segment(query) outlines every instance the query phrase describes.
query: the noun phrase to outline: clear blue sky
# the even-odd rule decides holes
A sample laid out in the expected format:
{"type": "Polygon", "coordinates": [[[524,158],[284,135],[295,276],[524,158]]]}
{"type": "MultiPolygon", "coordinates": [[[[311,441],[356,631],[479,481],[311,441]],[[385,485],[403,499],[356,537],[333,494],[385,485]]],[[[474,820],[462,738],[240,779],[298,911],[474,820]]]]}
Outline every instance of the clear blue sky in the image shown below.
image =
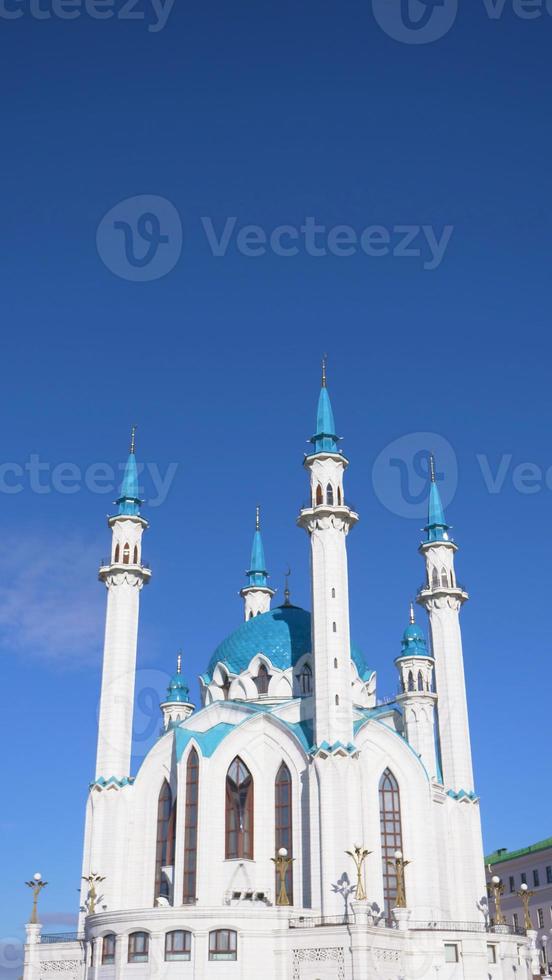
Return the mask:
{"type": "MultiPolygon", "coordinates": [[[[105,522],[114,494],[52,490],[58,463],[114,465],[125,458],[130,424],[138,421],[138,459],[177,472],[163,504],[143,508],[151,523],[144,549],[155,575],[143,597],[139,651],[139,754],[159,724],[155,702],[180,646],[193,684],[217,643],[241,622],[240,588],[247,565],[256,503],[262,502],[265,547],[273,584],[282,593],[284,568],[291,564],[293,601],[308,606],[308,542],[294,522],[308,485],[300,463],[314,424],[321,353],[328,350],[331,399],[350,465],[347,488],[362,517],[349,540],[352,633],[378,674],[380,695],[395,691],[394,666],[409,600],[422,578],[420,517],[396,513],[401,466],[373,469],[378,455],[398,437],[431,431],[451,445],[441,453],[459,476],[447,513],[461,548],[456,569],[472,595],[463,622],[475,763],[487,848],[524,845],[550,834],[549,725],[552,480],[521,493],[518,464],[552,467],[550,372],[551,203],[550,198],[550,15],[523,21],[506,1],[501,18],[490,18],[482,0],[462,4],[451,31],[432,44],[408,44],[393,39],[376,23],[370,2],[238,3],[179,1],[163,30],[149,32],[145,21],[36,19],[27,8],[19,20],[0,19],[0,75],[3,97],[1,463],[46,462],[40,486],[25,472],[20,493],[0,493],[0,642],[3,661],[3,763],[1,933],[7,944],[0,965],[9,980],[19,975],[10,942],[21,936],[31,897],[22,883],[38,868],[50,882],[42,899],[46,929],[71,928],[77,905],[85,797],[94,762],[105,596],[95,571],[110,542],[105,522]],[[300,227],[310,215],[325,227],[382,225],[396,245],[397,226],[454,227],[441,264],[425,269],[423,256],[313,255],[242,254],[232,241],[224,256],[213,256],[201,217],[220,233],[228,216],[245,225],[300,227]],[[113,273],[99,258],[95,233],[109,209],[136,195],[162,196],[178,211],[184,230],[181,256],[165,277],[136,283],[113,273]],[[494,475],[504,455],[512,458],[498,493],[490,493],[481,465],[494,475]]],[[[421,490],[413,479],[400,485],[409,500],[421,490]]],[[[391,458],[420,448],[412,435],[391,458]]],[[[150,471],[144,478],[145,496],[154,496],[150,471]]]]}

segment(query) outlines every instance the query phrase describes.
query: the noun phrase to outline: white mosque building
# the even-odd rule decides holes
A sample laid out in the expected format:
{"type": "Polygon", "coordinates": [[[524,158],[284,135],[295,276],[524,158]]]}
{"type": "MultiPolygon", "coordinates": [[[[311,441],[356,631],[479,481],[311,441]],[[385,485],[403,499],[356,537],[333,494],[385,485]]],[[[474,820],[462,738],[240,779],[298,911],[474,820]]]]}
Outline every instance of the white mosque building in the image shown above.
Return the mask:
{"type": "Polygon", "coordinates": [[[532,976],[531,940],[509,925],[489,925],[479,803],[473,776],[459,613],[468,595],[455,576],[456,543],[450,538],[433,467],[424,540],[419,549],[427,574],[416,601],[429,617],[429,646],[412,610],[396,660],[399,692],[393,702],[377,703],[375,672],[350,637],[346,538],[360,517],[347,502],[344,476],[349,462],[341,450],[324,376],[311,449],[304,461],[311,499],[297,517],[311,555],[312,611],[293,606],[287,591],[283,605],[273,607],[258,516],[247,583],[242,590],[244,621],[217,647],[200,679],[202,707],[195,709],[179,664],[162,705],[162,733],[136,773],[130,770],[133,707],[140,597],[152,574],[142,561],[142,537],[149,524],[141,514],[135,451],[132,444],[116,513],[109,521],[112,537],[111,557],[98,574],[108,593],[96,770],[87,802],[79,935],[72,937],[45,937],[35,915],[27,927],[24,980],[45,980],[58,973],[65,980],[375,980],[514,980],[532,976]]]}

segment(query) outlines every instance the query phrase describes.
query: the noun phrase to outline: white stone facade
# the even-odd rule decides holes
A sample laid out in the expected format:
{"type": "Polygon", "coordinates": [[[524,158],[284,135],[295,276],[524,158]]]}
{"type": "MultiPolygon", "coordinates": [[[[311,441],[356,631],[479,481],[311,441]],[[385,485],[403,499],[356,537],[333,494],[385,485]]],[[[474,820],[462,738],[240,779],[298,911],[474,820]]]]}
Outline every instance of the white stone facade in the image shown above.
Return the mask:
{"type": "MultiPolygon", "coordinates": [[[[55,972],[70,980],[147,980],[164,977],[222,980],[482,980],[528,978],[527,939],[510,928],[494,931],[488,926],[479,803],[474,791],[458,612],[466,594],[456,586],[453,544],[436,542],[422,546],[429,577],[417,600],[429,611],[432,651],[398,661],[402,691],[393,703],[376,704],[374,675],[350,640],[346,539],[358,516],[345,501],[343,475],[347,462],[338,451],[323,449],[304,460],[311,477],[311,500],[298,519],[310,536],[313,617],[289,603],[249,616],[246,595],[246,622],[220,646],[201,682],[203,707],[197,712],[185,697],[163,702],[164,731],[134,777],[129,770],[139,592],[150,573],[141,562],[141,535],[146,523],[136,514],[114,517],[111,562],[100,569],[108,597],[97,771],[87,803],[82,875],[104,875],[92,915],[89,885],[83,882],[79,938],[65,942],[40,941],[40,927],[28,927],[24,980],[44,980],[55,972]],[[292,903],[281,905],[274,860],[283,842],[293,866],[286,880],[292,903]],[[406,908],[393,909],[397,893],[393,855],[398,848],[406,861],[406,908]],[[355,899],[356,871],[349,852],[357,844],[369,850],[362,872],[367,899],[355,899]],[[420,687],[409,688],[410,673],[421,676],[420,687]],[[121,561],[128,542],[132,561],[121,561]]],[[[315,445],[338,444],[329,427],[320,426],[315,445]]],[[[333,425],[326,392],[325,417],[333,425]]]]}

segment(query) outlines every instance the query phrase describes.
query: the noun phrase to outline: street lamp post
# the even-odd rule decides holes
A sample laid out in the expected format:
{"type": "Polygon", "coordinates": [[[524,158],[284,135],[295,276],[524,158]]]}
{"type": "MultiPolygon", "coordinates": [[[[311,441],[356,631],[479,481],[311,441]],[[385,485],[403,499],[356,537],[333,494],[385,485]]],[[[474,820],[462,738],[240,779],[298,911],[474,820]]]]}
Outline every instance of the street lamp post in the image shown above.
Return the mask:
{"type": "Polygon", "coordinates": [[[95,915],[95,906],[97,898],[96,885],[104,881],[105,877],[92,872],[87,877],[83,876],[82,880],[87,882],[89,886],[88,897],[88,915],[95,915]]]}
{"type": "Polygon", "coordinates": [[[493,875],[488,885],[489,894],[493,897],[495,905],[495,925],[505,925],[505,920],[502,912],[501,897],[504,892],[504,885],[499,876],[493,875]]]}
{"type": "Polygon", "coordinates": [[[288,869],[291,867],[294,859],[288,857],[288,851],[283,847],[279,849],[276,857],[271,859],[274,864],[280,880],[280,887],[278,896],[276,901],[276,905],[281,906],[289,906],[290,903],[286,887],[286,877],[288,869]]]}
{"type": "Polygon", "coordinates": [[[394,852],[394,859],[388,859],[388,864],[394,868],[397,880],[395,908],[406,908],[405,869],[411,862],[404,859],[402,852],[398,850],[394,852]]]}
{"type": "Polygon", "coordinates": [[[363,879],[363,866],[366,859],[372,852],[367,850],[360,846],[355,846],[353,851],[346,851],[345,853],[351,857],[355,863],[357,874],[357,881],[355,895],[355,899],[358,901],[365,901],[367,896],[366,895],[363,879]]]}
{"type": "Polygon", "coordinates": [[[48,883],[42,880],[41,873],[38,872],[34,874],[33,878],[24,884],[33,889],[33,903],[30,924],[37,924],[38,920],[37,915],[37,906],[38,898],[42,890],[48,883]]]}
{"type": "Polygon", "coordinates": [[[524,927],[526,931],[532,930],[533,927],[529,910],[529,904],[530,898],[536,893],[529,889],[527,883],[522,883],[520,889],[517,893],[522,902],[524,913],[524,927]]]}

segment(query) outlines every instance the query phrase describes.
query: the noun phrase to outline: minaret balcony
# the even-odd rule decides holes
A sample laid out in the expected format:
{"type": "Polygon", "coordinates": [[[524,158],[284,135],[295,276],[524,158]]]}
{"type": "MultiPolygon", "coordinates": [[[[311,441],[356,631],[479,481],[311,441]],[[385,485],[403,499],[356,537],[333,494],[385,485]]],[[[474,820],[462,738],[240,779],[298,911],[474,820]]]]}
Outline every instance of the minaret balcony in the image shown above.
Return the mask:
{"type": "Polygon", "coordinates": [[[469,595],[466,589],[462,584],[457,582],[455,586],[436,584],[432,586],[425,582],[419,586],[416,597],[417,601],[432,596],[450,595],[457,596],[463,602],[468,600],[469,595]]]}
{"type": "Polygon", "coordinates": [[[341,516],[349,519],[350,523],[356,523],[359,519],[359,515],[355,507],[352,503],[346,504],[336,504],[332,505],[325,503],[316,504],[309,500],[303,502],[300,513],[300,517],[313,515],[320,516],[328,516],[332,515],[341,516]]]}
{"type": "Polygon", "coordinates": [[[151,567],[149,562],[131,563],[125,563],[121,561],[116,562],[106,557],[101,560],[98,574],[101,580],[108,574],[120,574],[126,571],[141,575],[145,583],[149,581],[152,574],[151,567]]]}

